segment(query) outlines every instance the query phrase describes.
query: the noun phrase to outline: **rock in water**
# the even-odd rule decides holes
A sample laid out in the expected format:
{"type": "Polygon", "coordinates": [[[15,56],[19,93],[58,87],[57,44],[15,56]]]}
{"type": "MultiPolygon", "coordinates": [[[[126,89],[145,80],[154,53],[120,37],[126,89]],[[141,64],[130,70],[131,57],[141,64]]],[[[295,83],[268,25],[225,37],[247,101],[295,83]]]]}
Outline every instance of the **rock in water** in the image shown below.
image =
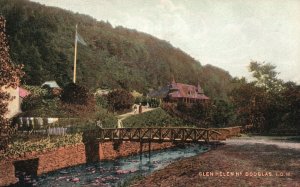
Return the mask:
{"type": "Polygon", "coordinates": [[[76,177],[71,180],[73,182],[79,182],[80,180],[80,179],[76,177]]]}
{"type": "Polygon", "coordinates": [[[63,174],[68,174],[68,172],[66,171],[61,171],[58,173],[63,174]]]}
{"type": "Polygon", "coordinates": [[[133,173],[137,171],[137,169],[131,169],[129,170],[131,174],[132,173],[133,173]]]}
{"type": "Polygon", "coordinates": [[[130,172],[129,170],[117,170],[116,173],[119,174],[126,174],[130,172]]]}

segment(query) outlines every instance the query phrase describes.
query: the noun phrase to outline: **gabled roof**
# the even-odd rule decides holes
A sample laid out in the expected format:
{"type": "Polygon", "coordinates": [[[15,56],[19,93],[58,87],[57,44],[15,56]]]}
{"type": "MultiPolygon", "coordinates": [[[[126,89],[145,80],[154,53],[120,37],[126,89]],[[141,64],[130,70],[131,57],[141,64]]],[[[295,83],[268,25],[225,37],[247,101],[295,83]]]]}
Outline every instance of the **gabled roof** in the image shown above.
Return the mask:
{"type": "Polygon", "coordinates": [[[193,85],[184,84],[180,83],[176,83],[175,81],[172,81],[172,83],[157,90],[155,90],[149,93],[148,95],[151,97],[164,98],[168,96],[171,98],[188,98],[202,100],[206,100],[210,98],[205,95],[204,94],[202,89],[199,84],[197,87],[193,85]]]}
{"type": "Polygon", "coordinates": [[[30,91],[26,90],[25,88],[19,87],[19,97],[24,98],[29,95],[30,95],[30,91]]]}
{"type": "Polygon", "coordinates": [[[197,87],[193,85],[184,84],[180,83],[174,83],[174,82],[170,85],[170,89],[172,92],[168,95],[172,98],[187,98],[203,100],[209,99],[208,97],[203,94],[203,91],[199,85],[197,87]],[[175,91],[172,91],[173,90],[175,91]]]}
{"type": "Polygon", "coordinates": [[[60,88],[57,83],[56,81],[46,81],[46,82],[42,84],[42,87],[47,85],[48,86],[51,88],[60,88]]]}

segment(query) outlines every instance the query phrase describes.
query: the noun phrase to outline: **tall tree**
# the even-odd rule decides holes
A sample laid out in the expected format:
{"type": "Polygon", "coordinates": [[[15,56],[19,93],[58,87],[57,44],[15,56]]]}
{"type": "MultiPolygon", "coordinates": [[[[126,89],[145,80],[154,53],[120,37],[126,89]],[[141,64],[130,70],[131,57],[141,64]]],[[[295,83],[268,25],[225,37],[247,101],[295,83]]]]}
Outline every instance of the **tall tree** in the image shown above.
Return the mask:
{"type": "Polygon", "coordinates": [[[4,116],[7,111],[7,106],[9,101],[13,99],[5,90],[5,89],[10,88],[17,88],[20,82],[20,77],[23,76],[23,72],[21,71],[22,67],[21,66],[17,66],[13,64],[10,58],[9,51],[9,49],[5,32],[5,25],[6,21],[5,21],[4,17],[0,16],[0,150],[4,149],[8,146],[7,145],[10,135],[10,133],[9,120],[4,117],[4,116]]]}
{"type": "Polygon", "coordinates": [[[134,103],[134,99],[131,93],[125,90],[121,89],[118,89],[113,91],[109,93],[108,92],[107,98],[109,106],[109,109],[114,112],[116,111],[120,111],[128,109],[132,108],[131,107],[134,103]]]}
{"type": "Polygon", "coordinates": [[[252,125],[256,130],[260,131],[269,132],[269,130],[279,128],[298,128],[300,108],[299,104],[300,92],[299,85],[292,82],[285,83],[276,76],[280,73],[275,70],[276,66],[268,63],[263,63],[252,61],[250,64],[249,69],[253,76],[254,81],[247,83],[246,79],[235,80],[234,84],[234,88],[231,94],[231,99],[236,108],[236,113],[240,124],[245,125],[252,125]]]}
{"type": "Polygon", "coordinates": [[[276,70],[275,72],[276,66],[269,63],[253,61],[251,61],[249,66],[249,70],[252,74],[252,75],[256,80],[254,81],[256,85],[260,87],[265,88],[266,91],[271,92],[277,92],[281,90],[282,88],[283,81],[277,78],[277,74],[278,76],[279,74],[276,70]]]}
{"type": "Polygon", "coordinates": [[[284,85],[284,90],[282,90],[281,95],[283,99],[284,104],[282,108],[284,110],[283,121],[284,119],[286,125],[298,128],[299,130],[300,128],[300,86],[293,82],[286,82],[284,85]]]}
{"type": "Polygon", "coordinates": [[[248,125],[252,125],[256,130],[260,130],[265,128],[265,111],[267,111],[267,108],[269,104],[266,93],[264,89],[256,86],[253,82],[248,84],[245,80],[241,79],[243,80],[234,80],[237,81],[239,85],[234,88],[231,93],[231,100],[235,106],[236,108],[237,122],[243,126],[248,125]]]}

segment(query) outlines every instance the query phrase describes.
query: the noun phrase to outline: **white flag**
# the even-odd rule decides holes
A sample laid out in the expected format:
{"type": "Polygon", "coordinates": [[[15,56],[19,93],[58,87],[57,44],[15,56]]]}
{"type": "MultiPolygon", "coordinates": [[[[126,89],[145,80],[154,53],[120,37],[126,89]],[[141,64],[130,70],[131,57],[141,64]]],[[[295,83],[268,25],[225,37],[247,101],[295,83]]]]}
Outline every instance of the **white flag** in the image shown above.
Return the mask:
{"type": "Polygon", "coordinates": [[[79,34],[80,33],[77,33],[76,38],[77,41],[83,45],[87,46],[87,44],[84,40],[79,34]]]}

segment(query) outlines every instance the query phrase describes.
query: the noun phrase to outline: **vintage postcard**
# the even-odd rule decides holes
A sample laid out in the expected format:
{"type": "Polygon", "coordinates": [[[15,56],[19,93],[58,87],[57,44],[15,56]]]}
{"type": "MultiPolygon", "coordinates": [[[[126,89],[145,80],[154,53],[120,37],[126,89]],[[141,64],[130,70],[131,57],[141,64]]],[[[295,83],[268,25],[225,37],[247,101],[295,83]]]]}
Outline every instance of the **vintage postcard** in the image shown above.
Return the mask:
{"type": "Polygon", "coordinates": [[[300,1],[296,0],[12,0],[0,0],[0,186],[127,186],[142,187],[247,186],[300,186],[300,73],[300,1]]]}

